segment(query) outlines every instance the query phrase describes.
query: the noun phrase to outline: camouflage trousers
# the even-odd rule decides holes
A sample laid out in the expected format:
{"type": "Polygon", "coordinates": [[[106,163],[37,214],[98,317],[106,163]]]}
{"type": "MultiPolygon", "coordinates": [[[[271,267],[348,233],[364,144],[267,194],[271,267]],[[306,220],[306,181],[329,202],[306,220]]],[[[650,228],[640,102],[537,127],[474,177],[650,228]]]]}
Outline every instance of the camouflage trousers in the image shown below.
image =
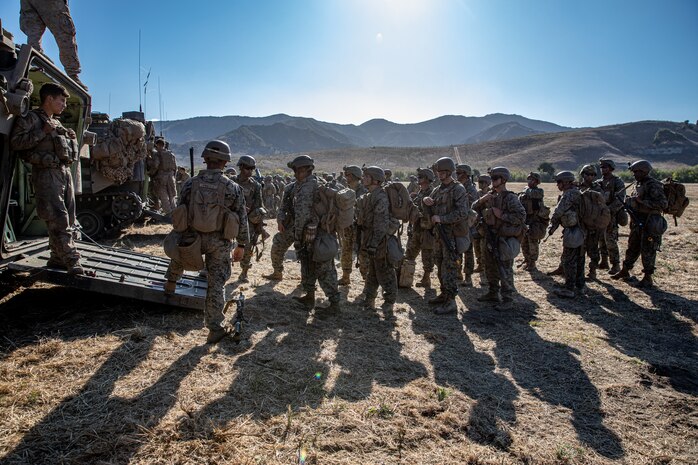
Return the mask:
{"type": "Polygon", "coordinates": [[[308,252],[297,251],[301,266],[301,285],[304,291],[309,292],[314,292],[316,287],[316,282],[319,282],[321,288],[330,302],[339,302],[340,298],[338,287],[337,271],[334,262],[334,258],[323,262],[316,262],[308,252]]]}
{"type": "MultiPolygon", "coordinates": [[[[255,232],[255,228],[260,225],[255,225],[248,221],[248,229],[250,236],[250,243],[246,247],[242,258],[240,264],[243,271],[249,270],[251,267],[252,257],[254,253],[257,243],[260,239],[260,236],[255,232]]],[[[285,249],[284,252],[285,255],[285,249]]]]}
{"type": "Polygon", "coordinates": [[[454,299],[458,292],[458,274],[461,265],[460,258],[454,259],[451,252],[443,242],[439,236],[435,239],[434,260],[437,268],[440,285],[440,291],[449,299],[454,299]]]}
{"type": "Polygon", "coordinates": [[[278,232],[273,236],[270,255],[271,257],[271,262],[274,272],[283,272],[283,263],[285,255],[289,248],[293,245],[294,241],[292,230],[290,228],[286,228],[283,232],[278,232]]]}
{"type": "Polygon", "coordinates": [[[647,234],[640,228],[631,224],[630,232],[623,268],[632,269],[637,259],[641,257],[641,261],[643,266],[643,273],[648,274],[653,274],[655,270],[656,256],[657,251],[661,249],[662,236],[652,236],[647,234]]]}
{"type": "MultiPolygon", "coordinates": [[[[206,327],[212,330],[224,328],[224,316],[223,311],[226,303],[225,284],[231,276],[231,263],[232,241],[223,239],[218,231],[212,233],[200,233],[201,239],[201,251],[204,256],[205,266],[207,273],[207,290],[205,303],[204,322],[206,327]]],[[[182,275],[184,271],[180,263],[171,259],[165,278],[171,281],[177,281],[182,275]]]]}
{"type": "Polygon", "coordinates": [[[583,288],[585,282],[584,278],[585,258],[585,254],[584,245],[576,248],[563,247],[563,251],[561,259],[561,264],[563,268],[565,279],[565,288],[572,290],[576,287],[578,289],[583,288]]]}
{"type": "MultiPolygon", "coordinates": [[[[491,249],[491,245],[484,239],[485,246],[483,249],[483,255],[488,286],[491,292],[497,292],[501,289],[502,296],[511,297],[516,291],[514,284],[514,273],[513,268],[514,260],[502,260],[500,265],[491,249]]],[[[498,242],[495,244],[498,246],[498,242]]]]}
{"type": "Polygon", "coordinates": [[[170,214],[176,206],[176,188],[174,175],[167,173],[157,174],[153,179],[153,191],[157,200],[156,202],[162,209],[165,214],[170,214]]]}
{"type": "Polygon", "coordinates": [[[590,269],[597,269],[600,262],[599,245],[599,237],[601,234],[601,232],[596,230],[588,230],[585,237],[584,248],[589,258],[590,262],[590,269]]]}
{"type": "Polygon", "coordinates": [[[340,241],[341,245],[340,256],[341,269],[346,274],[350,274],[353,267],[353,259],[354,255],[353,253],[355,241],[355,228],[351,226],[340,232],[340,241]]]}
{"type": "Polygon", "coordinates": [[[475,268],[474,244],[473,245],[472,241],[469,247],[464,254],[463,262],[463,271],[466,277],[472,275],[475,268]]]}
{"type": "Polygon", "coordinates": [[[77,75],[82,71],[78,57],[75,26],[71,17],[67,2],[63,0],[20,0],[20,28],[27,36],[29,45],[38,50],[44,52],[41,43],[43,35],[47,27],[52,33],[58,46],[60,59],[68,76],[77,75]]]}
{"type": "Polygon", "coordinates": [[[379,285],[383,288],[383,297],[385,301],[395,301],[397,294],[397,276],[395,268],[389,264],[386,257],[377,258],[375,257],[368,257],[367,264],[367,275],[365,279],[364,293],[367,300],[372,300],[376,298],[379,285]]]}
{"type": "Polygon", "coordinates": [[[599,234],[599,247],[601,256],[608,256],[611,264],[620,264],[620,253],[618,244],[619,228],[617,223],[611,222],[608,227],[603,233],[599,234]]]}
{"type": "Polygon", "coordinates": [[[524,236],[524,237],[521,243],[521,250],[524,258],[527,263],[534,263],[538,261],[539,255],[539,248],[540,240],[535,240],[530,237],[528,231],[524,236]]]}
{"type": "Polygon", "coordinates": [[[484,268],[484,264],[483,251],[484,243],[485,241],[481,238],[473,239],[473,245],[474,251],[478,266],[484,268]]]}
{"type": "Polygon", "coordinates": [[[80,255],[74,242],[75,234],[72,230],[76,218],[74,190],[72,175],[69,167],[64,166],[57,168],[41,168],[34,166],[32,170],[32,181],[35,193],[37,216],[46,222],[49,239],[50,257],[52,261],[57,261],[70,268],[79,261],[80,255]]]}
{"type": "Polygon", "coordinates": [[[430,275],[434,268],[434,255],[432,249],[423,247],[424,234],[431,234],[428,232],[415,229],[408,237],[405,253],[405,259],[414,261],[421,251],[422,263],[425,275],[430,275]]]}

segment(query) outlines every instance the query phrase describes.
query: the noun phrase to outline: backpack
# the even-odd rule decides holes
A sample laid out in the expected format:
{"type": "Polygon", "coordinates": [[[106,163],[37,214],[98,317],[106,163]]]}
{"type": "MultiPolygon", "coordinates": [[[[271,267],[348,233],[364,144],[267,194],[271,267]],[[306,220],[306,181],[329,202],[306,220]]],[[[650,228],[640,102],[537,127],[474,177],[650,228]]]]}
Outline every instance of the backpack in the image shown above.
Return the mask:
{"type": "Polygon", "coordinates": [[[205,182],[198,177],[193,179],[188,206],[189,227],[199,232],[206,233],[217,231],[221,229],[223,214],[227,209],[224,207],[225,191],[226,183],[219,181],[213,183],[205,182]]]}
{"type": "Polygon", "coordinates": [[[666,214],[669,214],[673,216],[675,225],[677,225],[677,218],[681,217],[683,213],[689,204],[689,200],[686,195],[686,190],[684,185],[675,181],[670,176],[662,181],[664,193],[668,201],[668,207],[662,211],[666,214]]]}
{"type": "Polygon", "coordinates": [[[609,224],[611,219],[610,209],[606,204],[603,194],[591,189],[587,189],[581,192],[580,212],[579,219],[586,230],[605,230],[609,224]]]}
{"type": "Polygon", "coordinates": [[[407,189],[402,183],[398,182],[389,183],[385,188],[385,190],[388,195],[390,207],[390,215],[395,218],[401,221],[410,221],[411,217],[414,217],[416,209],[407,189]]]}
{"type": "Polygon", "coordinates": [[[328,187],[319,187],[320,201],[315,210],[320,218],[320,222],[324,230],[330,233],[342,231],[353,224],[355,213],[356,197],[354,189],[344,188],[338,191],[328,187]]]}

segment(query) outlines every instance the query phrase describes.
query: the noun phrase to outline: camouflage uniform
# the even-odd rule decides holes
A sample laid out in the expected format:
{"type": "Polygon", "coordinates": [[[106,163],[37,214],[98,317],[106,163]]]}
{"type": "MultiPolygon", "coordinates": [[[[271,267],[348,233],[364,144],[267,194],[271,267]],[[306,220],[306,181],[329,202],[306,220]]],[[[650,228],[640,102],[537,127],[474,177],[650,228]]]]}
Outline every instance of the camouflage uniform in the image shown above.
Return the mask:
{"type": "MultiPolygon", "coordinates": [[[[473,235],[473,246],[477,263],[477,271],[482,272],[484,271],[484,249],[486,246],[486,241],[479,234],[473,235]]],[[[478,198],[482,197],[490,191],[489,184],[484,188],[478,189],[478,198]]],[[[489,176],[485,175],[481,175],[478,179],[479,186],[481,186],[485,183],[489,182],[490,184],[489,176]]]]}
{"type": "Polygon", "coordinates": [[[276,206],[275,201],[277,194],[277,189],[271,180],[265,180],[262,190],[262,195],[264,203],[265,208],[270,215],[274,215],[276,206]]]}
{"type": "MultiPolygon", "coordinates": [[[[584,244],[576,248],[563,247],[563,252],[561,260],[565,278],[565,288],[570,291],[579,290],[583,289],[585,281],[584,282],[585,255],[584,244]]],[[[552,213],[550,225],[550,230],[557,228],[561,223],[562,216],[568,211],[573,210],[579,217],[582,199],[580,191],[576,186],[562,192],[557,205],[552,213]]],[[[563,230],[563,236],[567,232],[563,230]]],[[[577,227],[581,227],[580,223],[577,227]]]]}
{"type": "Polygon", "coordinates": [[[164,213],[169,215],[176,206],[176,197],[175,172],[177,168],[175,156],[169,150],[157,148],[152,154],[148,161],[148,171],[153,181],[153,191],[156,198],[156,204],[161,206],[164,213]]]}
{"type": "MultiPolygon", "coordinates": [[[[471,275],[473,274],[475,267],[475,256],[474,251],[475,247],[472,241],[464,255],[463,272],[465,276],[464,284],[471,285],[471,275]]],[[[463,185],[466,190],[468,202],[468,205],[473,205],[480,197],[477,189],[469,178],[463,185]]]]}
{"type": "Polygon", "coordinates": [[[40,108],[29,112],[26,117],[17,118],[11,133],[11,146],[13,150],[20,151],[21,158],[32,165],[32,183],[35,195],[37,216],[46,222],[49,238],[50,256],[49,265],[57,265],[70,269],[79,265],[80,255],[74,242],[76,235],[71,229],[76,222],[74,187],[70,166],[73,160],[60,160],[54,150],[54,135],[44,133],[43,128],[46,120],[51,119],[59,125],[54,133],[66,138],[66,131],[57,119],[49,116],[40,108]]]}
{"type": "MultiPolygon", "coordinates": [[[[343,275],[349,276],[353,267],[353,256],[354,246],[356,239],[358,225],[355,224],[345,229],[340,233],[341,246],[340,259],[341,267],[343,275]]],[[[359,198],[360,197],[369,191],[359,181],[355,187],[351,187],[355,192],[357,203],[359,198]]],[[[366,270],[365,265],[363,270],[359,269],[364,279],[366,275],[365,272],[366,270]]]]}
{"type": "Polygon", "coordinates": [[[272,241],[271,254],[271,262],[274,273],[280,276],[283,271],[283,265],[284,257],[287,251],[293,244],[294,240],[293,225],[293,205],[292,207],[294,185],[296,183],[292,182],[285,186],[282,199],[282,203],[277,212],[277,223],[281,223],[284,227],[284,231],[275,233],[272,241]]]}
{"type": "MultiPolygon", "coordinates": [[[[233,177],[233,181],[237,183],[241,188],[244,194],[248,217],[250,213],[262,207],[262,193],[260,184],[254,178],[250,177],[242,182],[239,175],[233,177]]],[[[247,271],[251,268],[251,259],[260,234],[262,234],[263,224],[262,220],[257,224],[252,224],[248,219],[248,227],[250,234],[250,240],[249,247],[246,248],[241,262],[242,275],[246,275],[247,271]]]]}
{"type": "Polygon", "coordinates": [[[433,206],[424,208],[430,216],[439,215],[442,226],[434,225],[433,234],[435,238],[434,253],[434,260],[437,266],[439,280],[442,294],[447,302],[454,299],[458,291],[458,276],[460,265],[458,260],[454,259],[456,239],[453,233],[454,225],[466,219],[469,211],[468,195],[463,185],[456,181],[452,181],[448,185],[442,184],[432,192],[431,197],[434,201],[433,206]],[[450,244],[445,243],[436,229],[442,227],[450,244]]]}
{"type": "MultiPolygon", "coordinates": [[[[331,304],[339,302],[340,296],[338,285],[337,273],[333,259],[322,262],[316,262],[312,256],[313,244],[304,243],[304,235],[307,227],[318,227],[320,218],[319,218],[314,207],[320,203],[318,180],[312,175],[302,181],[295,181],[292,192],[292,207],[293,222],[292,226],[294,245],[301,263],[301,287],[309,294],[315,292],[315,283],[318,282],[331,304]]],[[[321,233],[321,228],[317,228],[317,234],[321,233]]]]}
{"type": "Polygon", "coordinates": [[[67,74],[72,77],[76,76],[81,72],[81,68],[77,53],[76,30],[69,9],[67,0],[20,0],[20,29],[27,35],[28,43],[31,47],[43,52],[41,41],[46,28],[51,31],[58,45],[60,60],[67,74]]]}
{"type": "MultiPolygon", "coordinates": [[[[226,303],[225,290],[225,284],[231,276],[231,263],[232,241],[223,238],[221,230],[207,233],[198,232],[201,237],[201,251],[204,256],[207,273],[207,289],[204,321],[207,328],[213,331],[224,329],[224,316],[223,311],[226,303]]],[[[197,195],[192,190],[194,179],[199,179],[204,183],[216,185],[223,182],[225,186],[224,206],[238,215],[240,219],[240,226],[237,238],[238,244],[243,245],[249,244],[248,237],[247,215],[244,196],[240,187],[225,176],[220,169],[207,169],[200,171],[197,176],[188,180],[184,183],[178,205],[188,204],[192,195],[197,195]]],[[[183,275],[183,267],[177,262],[172,259],[165,275],[167,280],[176,282],[183,275]]]]}
{"type": "MultiPolygon", "coordinates": [[[[599,239],[601,235],[601,231],[594,229],[586,229],[584,248],[587,256],[589,257],[589,277],[593,279],[596,277],[596,270],[598,267],[600,262],[599,245],[599,239]]],[[[594,182],[590,185],[581,182],[580,187],[581,193],[589,189],[603,194],[603,191],[599,183],[594,182]]]]}
{"type": "Polygon", "coordinates": [[[634,183],[634,191],[629,200],[629,205],[636,211],[637,221],[631,218],[630,231],[623,269],[631,270],[638,258],[641,257],[644,275],[652,275],[655,270],[656,253],[661,247],[662,235],[651,235],[645,232],[645,228],[650,217],[661,214],[668,204],[668,200],[665,196],[662,183],[657,179],[647,176],[644,180],[634,183]],[[639,204],[635,200],[640,200],[643,204],[639,204]],[[640,227],[639,221],[644,227],[640,227]]]}
{"type": "Polygon", "coordinates": [[[391,304],[395,302],[397,294],[397,278],[395,268],[389,264],[387,256],[387,241],[391,226],[390,207],[387,193],[382,187],[378,187],[364,195],[364,207],[361,211],[361,216],[356,219],[362,230],[361,251],[367,253],[367,274],[365,280],[364,294],[367,302],[372,302],[376,297],[379,285],[383,288],[383,296],[386,304],[391,304]]]}
{"type": "Polygon", "coordinates": [[[483,196],[472,206],[483,218],[480,229],[484,244],[483,251],[483,256],[485,264],[485,272],[489,289],[489,294],[496,295],[499,291],[501,285],[501,293],[505,302],[512,302],[515,291],[513,267],[513,258],[509,260],[500,260],[499,265],[491,247],[499,247],[499,237],[506,237],[502,232],[503,227],[512,228],[524,225],[526,217],[526,210],[515,193],[507,190],[491,194],[494,196],[484,200],[483,196]],[[502,218],[496,218],[490,210],[493,206],[502,210],[502,218]]]}
{"type": "Polygon", "coordinates": [[[604,262],[607,256],[612,266],[616,266],[620,264],[620,253],[618,243],[619,227],[617,219],[618,212],[622,209],[623,203],[625,196],[625,186],[622,180],[618,176],[611,175],[608,179],[602,178],[599,182],[601,188],[605,199],[611,213],[611,221],[603,234],[599,234],[599,242],[600,254],[604,262]]]}
{"type": "MultiPolygon", "coordinates": [[[[530,226],[535,222],[540,222],[539,212],[544,203],[544,189],[537,187],[527,187],[523,192],[519,194],[519,199],[526,211],[526,225],[530,226]]],[[[534,239],[530,236],[530,232],[528,229],[521,243],[521,247],[525,262],[534,268],[539,256],[539,249],[540,239],[534,239]]]]}
{"type": "Polygon", "coordinates": [[[408,230],[408,239],[405,254],[405,260],[415,260],[420,251],[422,255],[422,262],[425,276],[429,276],[432,272],[434,267],[434,261],[433,252],[435,241],[434,235],[430,218],[425,212],[426,207],[423,203],[423,199],[431,194],[432,188],[428,187],[419,191],[413,200],[420,213],[420,219],[413,225],[411,225],[411,231],[408,230]]]}
{"type": "Polygon", "coordinates": [[[191,177],[186,171],[182,169],[178,169],[175,175],[175,182],[177,197],[180,198],[181,194],[182,185],[191,177]]]}

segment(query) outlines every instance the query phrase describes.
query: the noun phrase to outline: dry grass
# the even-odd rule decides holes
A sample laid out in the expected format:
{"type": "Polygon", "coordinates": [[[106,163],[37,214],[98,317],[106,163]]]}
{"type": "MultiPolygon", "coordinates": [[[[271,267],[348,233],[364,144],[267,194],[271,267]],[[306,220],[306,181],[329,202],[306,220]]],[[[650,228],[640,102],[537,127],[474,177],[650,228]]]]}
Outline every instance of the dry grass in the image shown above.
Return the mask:
{"type": "MultiPolygon", "coordinates": [[[[259,277],[269,271],[268,259],[253,266],[251,284],[241,286],[247,297],[247,339],[238,347],[229,339],[214,347],[203,346],[206,332],[198,313],[39,284],[23,286],[3,282],[0,387],[0,462],[9,464],[108,463],[403,464],[685,464],[698,462],[698,387],[696,283],[698,263],[698,186],[689,186],[693,203],[677,228],[671,226],[658,260],[657,290],[644,292],[606,278],[590,283],[588,297],[573,301],[558,300],[551,291],[556,281],[546,276],[516,272],[516,284],[520,293],[515,310],[503,311],[474,301],[481,289],[461,289],[458,316],[434,317],[423,300],[423,290],[402,290],[393,312],[366,312],[353,303],[363,287],[355,272],[340,318],[319,320],[289,300],[299,282],[299,264],[288,260],[285,280],[275,285],[259,277]]],[[[117,244],[157,254],[166,226],[148,226],[130,228],[117,244]]],[[[546,243],[540,263],[542,270],[556,266],[560,253],[559,235],[546,243]]],[[[549,205],[555,199],[554,185],[546,185],[549,205]]]]}

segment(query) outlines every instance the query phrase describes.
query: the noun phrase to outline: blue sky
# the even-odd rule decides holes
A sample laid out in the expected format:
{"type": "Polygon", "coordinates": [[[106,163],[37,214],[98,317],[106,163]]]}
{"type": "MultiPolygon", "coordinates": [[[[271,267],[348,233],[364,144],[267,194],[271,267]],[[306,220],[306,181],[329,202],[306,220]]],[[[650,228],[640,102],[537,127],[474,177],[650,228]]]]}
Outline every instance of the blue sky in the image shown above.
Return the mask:
{"type": "MultiPolygon", "coordinates": [[[[83,68],[82,78],[93,94],[93,109],[115,115],[139,107],[139,91],[149,119],[160,118],[159,100],[163,101],[163,117],[170,120],[209,115],[237,115],[260,116],[282,113],[340,123],[359,124],[375,117],[402,123],[419,122],[446,114],[480,116],[490,113],[515,113],[568,126],[595,126],[649,119],[682,121],[698,119],[698,0],[584,0],[278,0],[202,0],[198,2],[179,0],[70,0],[83,68]],[[141,89],[148,70],[152,70],[145,100],[141,89]],[[138,63],[138,32],[142,37],[140,74],[138,63]]],[[[0,19],[20,44],[26,40],[19,28],[19,0],[3,0],[0,5],[0,19]]],[[[59,53],[49,31],[44,35],[45,52],[57,62],[59,53]]]]}

